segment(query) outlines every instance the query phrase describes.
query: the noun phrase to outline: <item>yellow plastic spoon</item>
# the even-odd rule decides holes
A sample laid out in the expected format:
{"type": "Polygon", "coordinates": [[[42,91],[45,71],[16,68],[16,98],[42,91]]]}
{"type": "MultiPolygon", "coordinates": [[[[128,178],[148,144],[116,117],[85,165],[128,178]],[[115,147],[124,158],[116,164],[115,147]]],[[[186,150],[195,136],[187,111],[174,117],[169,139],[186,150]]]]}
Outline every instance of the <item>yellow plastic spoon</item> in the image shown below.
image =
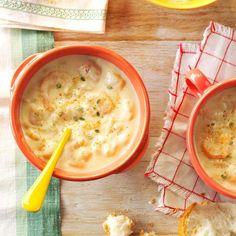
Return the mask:
{"type": "Polygon", "coordinates": [[[37,212],[41,207],[43,203],[49,184],[54,170],[66,142],[69,140],[71,133],[71,129],[67,128],[66,128],[64,132],[63,136],[60,141],[46,165],[46,166],[25,195],[23,199],[22,206],[24,210],[31,212],[37,212]]]}

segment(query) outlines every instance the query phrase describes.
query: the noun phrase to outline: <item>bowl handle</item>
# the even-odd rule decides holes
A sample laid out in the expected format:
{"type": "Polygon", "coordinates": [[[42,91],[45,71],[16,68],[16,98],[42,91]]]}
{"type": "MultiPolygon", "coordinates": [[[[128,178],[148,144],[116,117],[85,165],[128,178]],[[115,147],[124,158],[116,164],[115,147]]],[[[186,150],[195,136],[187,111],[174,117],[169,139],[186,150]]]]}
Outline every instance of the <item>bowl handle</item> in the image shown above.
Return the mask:
{"type": "Polygon", "coordinates": [[[33,54],[28,57],[18,66],[13,75],[10,86],[10,94],[12,95],[13,92],[15,87],[15,83],[17,79],[17,78],[21,72],[25,67],[26,65],[32,61],[34,61],[32,60],[40,54],[38,53],[34,54],[33,54]]]}
{"type": "Polygon", "coordinates": [[[192,69],[186,74],[185,79],[186,83],[188,87],[191,91],[196,97],[200,97],[204,92],[207,88],[211,86],[211,84],[210,82],[204,74],[198,69],[192,69]]]}

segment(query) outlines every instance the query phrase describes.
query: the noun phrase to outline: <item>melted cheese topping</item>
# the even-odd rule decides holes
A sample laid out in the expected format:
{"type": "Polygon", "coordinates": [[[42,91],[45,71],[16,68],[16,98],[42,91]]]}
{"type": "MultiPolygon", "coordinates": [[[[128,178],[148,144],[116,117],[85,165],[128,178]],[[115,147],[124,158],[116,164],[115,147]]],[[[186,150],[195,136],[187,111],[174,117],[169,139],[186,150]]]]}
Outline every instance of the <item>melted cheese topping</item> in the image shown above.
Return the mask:
{"type": "Polygon", "coordinates": [[[66,56],[58,59],[49,63],[38,71],[32,78],[25,91],[22,99],[20,116],[21,124],[26,141],[29,146],[38,157],[47,160],[51,155],[62,134],[66,126],[72,128],[72,137],[66,145],[59,161],[56,167],[72,172],[80,173],[97,170],[108,165],[118,158],[125,158],[130,149],[136,135],[139,124],[139,109],[137,97],[133,87],[122,71],[107,61],[97,58],[85,56],[66,56]]]}
{"type": "Polygon", "coordinates": [[[195,126],[195,145],[200,162],[207,174],[226,188],[236,191],[236,95],[236,88],[231,88],[223,91],[210,98],[200,111],[195,126]]]}

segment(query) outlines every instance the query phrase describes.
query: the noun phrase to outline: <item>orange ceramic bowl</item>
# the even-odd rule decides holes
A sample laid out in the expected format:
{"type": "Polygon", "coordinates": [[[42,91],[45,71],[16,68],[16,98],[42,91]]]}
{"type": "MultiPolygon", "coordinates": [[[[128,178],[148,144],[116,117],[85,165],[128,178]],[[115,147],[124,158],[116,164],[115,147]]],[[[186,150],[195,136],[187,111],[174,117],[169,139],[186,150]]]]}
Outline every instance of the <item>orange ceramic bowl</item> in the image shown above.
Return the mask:
{"type": "Polygon", "coordinates": [[[189,88],[194,95],[199,98],[192,111],[190,116],[186,135],[187,147],[190,158],[193,166],[196,171],[202,180],[210,187],[216,191],[228,197],[236,198],[236,192],[232,190],[224,188],[223,186],[218,183],[208,175],[199,161],[196,151],[196,148],[194,142],[195,134],[194,129],[197,117],[202,106],[206,103],[209,98],[213,96],[217,93],[224,90],[229,88],[236,87],[236,79],[231,79],[220,82],[214,85],[211,84],[201,71],[195,69],[191,71],[186,75],[186,82],[189,88]]]}
{"type": "Polygon", "coordinates": [[[33,55],[24,60],[17,69],[12,79],[11,86],[11,101],[10,106],[11,128],[17,144],[20,149],[28,160],[41,171],[45,167],[45,162],[37,157],[29,147],[25,141],[20,122],[20,112],[21,98],[28,83],[37,71],[46,64],[60,57],[72,55],[86,55],[98,57],[107,60],[115,65],[123,71],[131,82],[137,94],[139,100],[140,110],[140,125],[138,133],[135,139],[134,144],[130,150],[126,158],[117,160],[102,169],[81,175],[77,175],[60,169],[55,169],[54,176],[62,179],[74,181],[86,181],[101,178],[112,174],[121,172],[128,169],[136,163],[142,156],[147,148],[148,142],[150,115],[150,108],[148,95],[143,82],[136,70],[123,58],[114,52],[105,48],[97,46],[80,46],[77,45],[73,46],[68,46],[56,48],[43,53],[33,55]]]}

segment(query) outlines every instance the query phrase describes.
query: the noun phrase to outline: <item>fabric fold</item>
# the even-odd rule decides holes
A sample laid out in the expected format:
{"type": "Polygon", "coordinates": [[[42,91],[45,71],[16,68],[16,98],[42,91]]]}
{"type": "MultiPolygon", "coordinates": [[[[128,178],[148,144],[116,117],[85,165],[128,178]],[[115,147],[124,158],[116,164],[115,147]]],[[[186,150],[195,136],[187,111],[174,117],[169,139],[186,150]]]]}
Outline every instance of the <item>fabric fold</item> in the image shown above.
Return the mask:
{"type": "Polygon", "coordinates": [[[200,44],[180,44],[176,57],[172,73],[172,78],[169,90],[169,100],[163,129],[157,144],[155,152],[145,174],[159,185],[159,189],[161,192],[156,209],[168,214],[180,215],[190,203],[206,200],[213,201],[230,200],[212,190],[202,181],[196,173],[191,163],[187,152],[185,135],[189,116],[193,107],[197,100],[188,89],[185,83],[184,78],[185,74],[192,68],[198,68],[209,78],[212,83],[216,83],[222,80],[234,77],[236,73],[236,56],[234,48],[236,47],[236,37],[233,29],[224,26],[217,23],[211,22],[205,31],[202,40],[200,44]]]}

